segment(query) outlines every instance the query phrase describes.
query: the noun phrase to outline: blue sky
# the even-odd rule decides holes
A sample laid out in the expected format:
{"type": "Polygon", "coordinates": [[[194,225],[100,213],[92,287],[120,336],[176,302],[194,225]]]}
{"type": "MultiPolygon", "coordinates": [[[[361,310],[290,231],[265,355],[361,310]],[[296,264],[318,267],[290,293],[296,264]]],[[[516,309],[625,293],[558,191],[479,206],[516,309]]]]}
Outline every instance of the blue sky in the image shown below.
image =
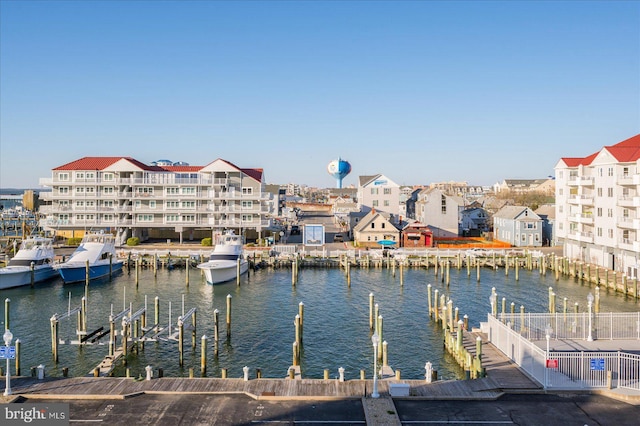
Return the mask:
{"type": "Polygon", "coordinates": [[[335,186],[325,166],[339,156],[353,165],[344,185],[357,184],[357,176],[383,173],[397,183],[410,185],[453,180],[486,186],[506,178],[537,178],[549,176],[560,156],[583,156],[640,133],[640,2],[531,2],[239,1],[112,1],[0,1],[0,187],[37,187],[39,178],[51,176],[51,169],[84,156],[129,156],[146,163],[163,158],[202,166],[220,157],[242,167],[263,167],[267,183],[297,183],[323,187],[335,186]]]}

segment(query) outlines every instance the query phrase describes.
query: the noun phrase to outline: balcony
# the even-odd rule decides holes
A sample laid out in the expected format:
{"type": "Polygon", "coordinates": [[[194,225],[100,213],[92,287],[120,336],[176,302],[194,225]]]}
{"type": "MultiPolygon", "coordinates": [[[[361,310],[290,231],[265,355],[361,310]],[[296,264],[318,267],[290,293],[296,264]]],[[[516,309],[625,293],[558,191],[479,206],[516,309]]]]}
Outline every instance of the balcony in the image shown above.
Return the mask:
{"type": "Polygon", "coordinates": [[[634,239],[628,238],[623,238],[619,240],[618,244],[618,248],[625,250],[633,251],[634,249],[634,239]]]}
{"type": "Polygon", "coordinates": [[[630,217],[627,216],[617,217],[617,225],[619,228],[628,229],[634,229],[634,219],[630,217]]]}
{"type": "Polygon", "coordinates": [[[620,174],[622,175],[618,175],[616,180],[616,184],[622,186],[635,186],[640,184],[640,174],[620,174]]]}
{"type": "Polygon", "coordinates": [[[588,232],[570,231],[567,238],[583,242],[593,243],[593,234],[592,232],[588,232]]]}
{"type": "Polygon", "coordinates": [[[582,214],[576,214],[569,217],[569,221],[584,224],[593,224],[594,222],[593,215],[589,213],[589,214],[584,213],[582,214]]]}
{"type": "Polygon", "coordinates": [[[617,205],[623,207],[640,207],[640,197],[636,196],[635,196],[624,195],[617,199],[617,205]]]}
{"type": "Polygon", "coordinates": [[[586,205],[593,205],[594,203],[593,196],[587,195],[572,195],[568,200],[569,204],[586,205]]]}

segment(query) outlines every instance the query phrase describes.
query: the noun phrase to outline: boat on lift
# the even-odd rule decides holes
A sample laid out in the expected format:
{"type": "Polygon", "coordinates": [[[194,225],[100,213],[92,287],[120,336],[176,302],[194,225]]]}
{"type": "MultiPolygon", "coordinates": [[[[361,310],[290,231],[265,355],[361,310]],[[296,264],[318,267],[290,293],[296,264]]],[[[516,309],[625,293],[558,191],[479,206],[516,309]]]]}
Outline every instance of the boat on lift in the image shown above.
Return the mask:
{"type": "Polygon", "coordinates": [[[79,246],[73,253],[67,261],[54,266],[62,278],[65,283],[81,282],[86,280],[88,264],[89,279],[92,280],[107,276],[121,270],[123,265],[123,261],[117,257],[115,247],[115,238],[112,234],[101,232],[97,233],[93,232],[87,232],[83,238],[79,246]]]}
{"type": "Polygon", "coordinates": [[[57,275],[57,271],[53,268],[55,255],[54,252],[52,239],[38,236],[30,236],[23,240],[15,256],[9,261],[7,266],[0,269],[0,289],[4,289],[38,283],[52,278],[57,275]]]}

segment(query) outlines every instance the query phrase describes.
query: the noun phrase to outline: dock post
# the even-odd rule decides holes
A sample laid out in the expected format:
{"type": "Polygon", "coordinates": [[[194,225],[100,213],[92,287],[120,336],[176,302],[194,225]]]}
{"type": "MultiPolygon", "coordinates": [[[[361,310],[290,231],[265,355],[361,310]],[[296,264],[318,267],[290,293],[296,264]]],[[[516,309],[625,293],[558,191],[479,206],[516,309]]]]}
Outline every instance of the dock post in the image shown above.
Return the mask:
{"type": "Polygon", "coordinates": [[[89,260],[86,260],[85,263],[85,285],[88,286],[90,281],[90,273],[89,260]]]}
{"type": "Polygon", "coordinates": [[[374,328],[376,332],[378,329],[378,324],[377,319],[379,315],[379,304],[376,303],[374,306],[374,323],[375,321],[374,328]]]}
{"type": "Polygon", "coordinates": [[[525,322],[525,308],[522,304],[520,307],[520,333],[523,333],[525,328],[524,326],[525,322]]]}
{"type": "Polygon", "coordinates": [[[456,323],[458,322],[460,318],[459,317],[459,308],[456,306],[454,310],[454,320],[456,323]]]}
{"type": "Polygon", "coordinates": [[[501,310],[503,322],[504,322],[506,310],[506,299],[504,296],[502,299],[502,308],[501,310]]]}
{"type": "MultiPolygon", "coordinates": [[[[441,309],[442,309],[441,317],[442,321],[442,330],[445,331],[446,331],[447,327],[447,306],[443,304],[441,309]]],[[[445,336],[446,338],[446,334],[445,332],[445,336]]]]}
{"type": "Polygon", "coordinates": [[[293,366],[297,366],[298,364],[298,345],[296,341],[295,340],[292,344],[292,356],[293,366]]]}
{"type": "Polygon", "coordinates": [[[563,299],[563,312],[564,318],[566,321],[566,316],[568,312],[568,299],[569,298],[565,297],[563,299]]]}
{"type": "Polygon", "coordinates": [[[404,284],[404,262],[402,261],[400,261],[399,265],[400,271],[399,269],[400,279],[400,285],[403,286],[404,284]]]}
{"type": "Polygon", "coordinates": [[[519,281],[519,260],[517,256],[513,259],[515,259],[515,280],[518,281],[519,281]]]}
{"type": "Polygon", "coordinates": [[[552,298],[553,288],[552,287],[548,287],[548,313],[552,313],[552,308],[551,306],[552,302],[552,298]]]}
{"type": "Polygon", "coordinates": [[[329,380],[329,371],[328,369],[324,369],[323,378],[325,380],[329,380]]]}
{"type": "Polygon", "coordinates": [[[378,359],[380,360],[382,356],[382,352],[383,332],[383,316],[381,315],[379,316],[378,317],[378,329],[377,329],[379,337],[378,348],[378,359]]]}
{"type": "MultiPolygon", "coordinates": [[[[153,258],[153,265],[154,277],[157,277],[157,271],[158,257],[157,253],[154,253],[153,258]]],[[[157,321],[156,324],[158,323],[157,321]]]]}
{"type": "MultiPolygon", "coordinates": [[[[369,322],[370,330],[373,330],[374,320],[374,294],[370,292],[369,297],[369,322]]],[[[430,284],[429,286],[429,293],[430,291],[430,284]]]]}
{"type": "Polygon", "coordinates": [[[480,336],[479,335],[476,339],[476,357],[478,361],[478,368],[477,375],[480,376],[482,375],[482,340],[480,336]]]}
{"type": "Polygon", "coordinates": [[[177,324],[178,324],[179,334],[178,340],[179,358],[179,364],[182,368],[183,364],[183,349],[184,325],[182,316],[179,316],[177,324]]]}
{"type": "Polygon", "coordinates": [[[450,298],[447,303],[447,311],[449,316],[448,319],[448,324],[451,331],[453,331],[454,327],[453,318],[453,302],[450,298]]]}
{"type": "Polygon", "coordinates": [[[457,324],[458,324],[457,331],[456,353],[459,357],[459,355],[463,347],[463,326],[464,324],[462,320],[459,320],[457,324]]]}
{"type": "Polygon", "coordinates": [[[136,288],[138,287],[139,281],[139,258],[137,258],[134,262],[134,273],[136,288]]]}
{"type": "Polygon", "coordinates": [[[51,341],[51,347],[54,360],[57,364],[57,316],[54,314],[50,319],[51,341]]]}
{"type": "Polygon", "coordinates": [[[468,330],[467,331],[469,330],[468,320],[469,322],[468,316],[466,313],[463,317],[463,324],[464,330],[468,330]]]}
{"type": "Polygon", "coordinates": [[[470,277],[470,268],[471,264],[470,257],[466,255],[465,264],[466,262],[467,276],[470,277]]]}
{"type": "Polygon", "coordinates": [[[594,311],[597,315],[600,311],[600,291],[599,286],[595,288],[595,296],[594,301],[595,299],[594,310],[594,311]]]}
{"type": "Polygon", "coordinates": [[[513,302],[511,302],[510,307],[510,312],[512,315],[515,314],[515,303],[513,302]]]}
{"type": "Polygon", "coordinates": [[[241,259],[239,256],[237,260],[236,271],[236,285],[239,286],[240,286],[241,280],[241,259]]]}
{"type": "MultiPolygon", "coordinates": [[[[558,258],[554,256],[554,264],[555,280],[558,281],[559,279],[559,263],[558,258]]],[[[596,269],[596,278],[598,274],[597,266],[596,269]]]]}
{"type": "Polygon", "coordinates": [[[477,282],[480,282],[480,266],[479,262],[476,263],[477,275],[477,282]]]}
{"type": "Polygon", "coordinates": [[[35,282],[35,264],[36,263],[32,262],[30,264],[30,285],[33,289],[35,282]]]}
{"type": "Polygon", "coordinates": [[[82,330],[86,335],[87,329],[87,299],[84,295],[81,300],[82,321],[82,330]]]}
{"type": "Polygon", "coordinates": [[[109,350],[109,356],[114,356],[115,352],[116,341],[115,338],[115,321],[113,315],[110,315],[109,322],[110,320],[110,329],[109,350]]]}
{"type": "Polygon", "coordinates": [[[428,309],[428,314],[429,318],[432,318],[432,299],[431,284],[428,284],[427,289],[428,309]]]}
{"type": "Polygon", "coordinates": [[[113,254],[111,253],[109,253],[109,277],[110,281],[112,279],[113,269],[113,254]]]}
{"type": "Polygon", "coordinates": [[[122,320],[122,346],[124,362],[126,365],[126,359],[128,355],[128,321],[126,315],[122,320]]]}
{"type": "Polygon", "coordinates": [[[16,377],[21,375],[20,368],[20,363],[21,347],[21,343],[20,339],[16,339],[15,344],[15,373],[16,377]]]}
{"type": "Polygon", "coordinates": [[[206,335],[203,335],[201,339],[201,375],[203,378],[206,374],[207,354],[207,339],[206,335]]]}
{"type": "Polygon", "coordinates": [[[4,317],[5,331],[9,329],[10,327],[10,299],[6,297],[5,302],[5,315],[4,317]]]}
{"type": "Polygon", "coordinates": [[[192,327],[193,325],[192,332],[192,350],[195,350],[196,346],[197,336],[196,337],[197,321],[197,312],[195,309],[192,315],[192,327]]]}
{"type": "Polygon", "coordinates": [[[434,303],[433,312],[434,320],[436,321],[436,325],[439,320],[438,303],[438,296],[439,290],[437,289],[435,289],[434,294],[434,303]]]}
{"type": "Polygon", "coordinates": [[[227,377],[227,368],[221,368],[221,377],[222,379],[226,379],[227,377]]]}
{"type": "Polygon", "coordinates": [[[219,333],[219,313],[218,309],[215,309],[214,312],[214,357],[218,358],[218,353],[219,333]]]}
{"type": "Polygon", "coordinates": [[[384,341],[382,344],[382,353],[383,351],[382,358],[382,363],[383,367],[389,366],[388,365],[388,345],[387,341],[384,341]]]}
{"type": "Polygon", "coordinates": [[[450,282],[450,264],[449,260],[447,260],[446,267],[446,285],[449,286],[450,282]]]}
{"type": "Polygon", "coordinates": [[[189,275],[190,261],[190,257],[188,254],[185,261],[185,283],[188,288],[189,285],[189,275]]]}
{"type": "Polygon", "coordinates": [[[300,329],[300,316],[297,314],[294,319],[295,336],[295,340],[297,344],[297,346],[299,349],[301,344],[300,329]]]}
{"type": "Polygon", "coordinates": [[[303,341],[303,337],[304,333],[303,334],[304,322],[304,303],[300,301],[299,306],[299,312],[298,314],[300,318],[299,322],[300,334],[300,342],[302,345],[303,341]]]}
{"type": "Polygon", "coordinates": [[[159,324],[160,309],[159,308],[159,298],[157,295],[154,300],[154,325],[158,326],[159,324]]]}
{"type": "Polygon", "coordinates": [[[231,311],[232,303],[231,305],[232,297],[229,293],[227,296],[226,303],[227,307],[226,318],[226,328],[227,338],[231,338],[231,311]]]}
{"type": "Polygon", "coordinates": [[[509,264],[509,258],[508,254],[505,254],[504,258],[505,266],[505,276],[508,276],[509,264]]]}

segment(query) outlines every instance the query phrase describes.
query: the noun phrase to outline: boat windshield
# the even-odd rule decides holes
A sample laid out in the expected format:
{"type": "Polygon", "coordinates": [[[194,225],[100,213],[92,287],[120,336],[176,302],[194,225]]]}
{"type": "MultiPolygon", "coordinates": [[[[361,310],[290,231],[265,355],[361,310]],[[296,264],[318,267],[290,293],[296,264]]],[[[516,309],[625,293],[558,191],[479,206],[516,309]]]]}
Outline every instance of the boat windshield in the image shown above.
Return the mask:
{"type": "Polygon", "coordinates": [[[30,266],[32,262],[33,262],[35,266],[40,265],[45,263],[49,263],[49,259],[40,259],[36,260],[28,259],[11,259],[8,264],[7,266],[30,266]]]}
{"type": "Polygon", "coordinates": [[[209,259],[210,260],[230,260],[235,261],[240,257],[236,254],[212,254],[209,259]]]}

